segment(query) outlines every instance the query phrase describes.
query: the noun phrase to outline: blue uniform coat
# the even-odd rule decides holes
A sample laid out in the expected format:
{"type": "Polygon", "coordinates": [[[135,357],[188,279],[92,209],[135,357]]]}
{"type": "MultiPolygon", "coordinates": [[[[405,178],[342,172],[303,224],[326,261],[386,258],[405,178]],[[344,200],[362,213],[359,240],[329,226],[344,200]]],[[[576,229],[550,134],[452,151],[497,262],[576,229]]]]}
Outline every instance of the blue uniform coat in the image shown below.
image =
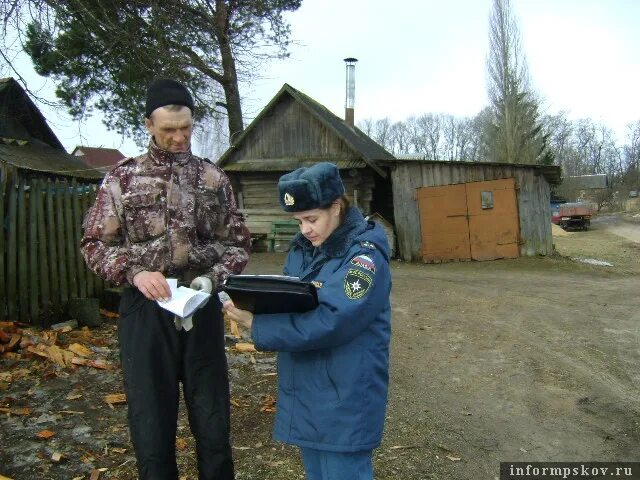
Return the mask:
{"type": "Polygon", "coordinates": [[[315,249],[300,233],[295,237],[284,268],[284,274],[299,277],[305,281],[313,281],[318,287],[319,307],[306,313],[255,315],[252,328],[252,336],[257,349],[278,351],[278,395],[274,439],[298,446],[337,452],[354,452],[373,449],[379,445],[382,437],[387,399],[390,328],[390,296],[391,282],[388,245],[383,229],[374,222],[367,222],[357,209],[350,207],[343,222],[321,246],[315,249]]]}

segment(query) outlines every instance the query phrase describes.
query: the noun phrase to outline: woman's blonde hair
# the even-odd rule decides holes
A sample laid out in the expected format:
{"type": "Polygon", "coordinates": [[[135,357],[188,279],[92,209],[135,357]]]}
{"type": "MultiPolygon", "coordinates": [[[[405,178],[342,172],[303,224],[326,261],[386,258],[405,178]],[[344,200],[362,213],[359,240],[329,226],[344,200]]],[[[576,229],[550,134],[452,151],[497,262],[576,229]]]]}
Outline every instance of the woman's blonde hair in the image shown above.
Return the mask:
{"type": "Polygon", "coordinates": [[[342,224],[346,215],[346,213],[350,206],[350,201],[346,195],[342,195],[342,196],[333,201],[329,204],[320,209],[326,210],[330,209],[333,204],[337,203],[341,206],[339,215],[340,217],[340,224],[342,224]]]}

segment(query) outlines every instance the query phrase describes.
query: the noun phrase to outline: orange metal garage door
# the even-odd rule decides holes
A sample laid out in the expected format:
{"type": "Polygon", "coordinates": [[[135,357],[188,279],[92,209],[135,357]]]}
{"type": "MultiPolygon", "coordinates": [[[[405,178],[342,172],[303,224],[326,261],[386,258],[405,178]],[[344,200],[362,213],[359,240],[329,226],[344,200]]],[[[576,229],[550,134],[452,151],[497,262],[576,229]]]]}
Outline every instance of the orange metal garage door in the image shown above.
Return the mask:
{"type": "Polygon", "coordinates": [[[425,262],[438,262],[452,260],[489,260],[499,258],[515,258],[519,256],[519,223],[514,179],[502,179],[491,181],[477,182],[437,187],[424,187],[418,190],[418,197],[422,235],[422,254],[425,262]]]}
{"type": "Polygon", "coordinates": [[[467,215],[467,205],[465,184],[436,187],[425,187],[418,190],[418,197],[422,235],[422,255],[424,260],[435,262],[462,259],[470,259],[469,231],[467,215]]]}

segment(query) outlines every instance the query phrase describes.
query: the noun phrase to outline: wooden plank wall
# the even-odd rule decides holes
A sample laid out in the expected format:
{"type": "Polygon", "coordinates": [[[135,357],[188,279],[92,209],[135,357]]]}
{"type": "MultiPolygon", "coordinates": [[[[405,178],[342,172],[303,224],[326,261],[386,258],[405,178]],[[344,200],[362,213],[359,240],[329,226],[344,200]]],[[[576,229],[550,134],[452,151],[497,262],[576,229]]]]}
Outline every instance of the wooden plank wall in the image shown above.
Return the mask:
{"type": "Polygon", "coordinates": [[[242,148],[233,151],[228,159],[229,163],[250,164],[260,159],[277,158],[308,158],[329,160],[333,158],[347,158],[354,155],[353,151],[330,129],[309,113],[303,105],[295,101],[292,97],[284,96],[280,102],[274,106],[273,115],[264,118],[244,139],[242,143],[242,148]]]}
{"type": "Polygon", "coordinates": [[[398,248],[398,252],[401,258],[408,261],[421,261],[421,234],[417,201],[414,195],[417,189],[424,186],[437,186],[505,178],[515,178],[517,187],[521,243],[520,253],[524,256],[547,255],[553,253],[550,216],[550,188],[545,178],[533,168],[521,167],[506,164],[502,166],[490,165],[466,165],[440,163],[436,164],[412,162],[399,163],[392,170],[393,197],[398,248]]]}
{"type": "Polygon", "coordinates": [[[0,319],[15,320],[44,326],[63,318],[68,299],[99,296],[105,288],[104,282],[87,269],[79,248],[84,214],[94,200],[96,186],[91,184],[81,185],[75,181],[27,178],[14,170],[3,170],[0,182],[0,225],[6,225],[0,235],[0,319]]]}

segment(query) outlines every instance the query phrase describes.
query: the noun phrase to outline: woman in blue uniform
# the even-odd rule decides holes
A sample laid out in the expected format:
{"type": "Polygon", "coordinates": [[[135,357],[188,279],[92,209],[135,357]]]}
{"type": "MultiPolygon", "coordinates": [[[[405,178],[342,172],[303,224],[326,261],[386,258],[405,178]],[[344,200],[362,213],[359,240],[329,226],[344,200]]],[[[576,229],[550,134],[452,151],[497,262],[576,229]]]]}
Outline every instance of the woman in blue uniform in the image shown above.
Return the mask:
{"type": "Polygon", "coordinates": [[[300,232],[294,237],[284,268],[284,274],[314,283],[318,290],[319,306],[312,311],[301,313],[254,315],[250,312],[238,309],[229,301],[224,306],[229,316],[250,330],[257,349],[278,352],[278,398],[273,438],[300,447],[307,478],[311,480],[373,480],[372,451],[381,443],[387,399],[390,328],[390,297],[391,281],[388,244],[383,229],[377,224],[364,218],[358,209],[350,207],[336,166],[330,163],[320,163],[308,168],[301,168],[282,176],[278,184],[280,204],[300,225],[300,232]]]}

